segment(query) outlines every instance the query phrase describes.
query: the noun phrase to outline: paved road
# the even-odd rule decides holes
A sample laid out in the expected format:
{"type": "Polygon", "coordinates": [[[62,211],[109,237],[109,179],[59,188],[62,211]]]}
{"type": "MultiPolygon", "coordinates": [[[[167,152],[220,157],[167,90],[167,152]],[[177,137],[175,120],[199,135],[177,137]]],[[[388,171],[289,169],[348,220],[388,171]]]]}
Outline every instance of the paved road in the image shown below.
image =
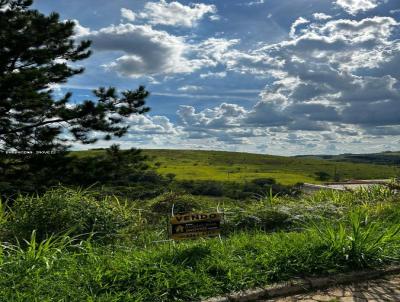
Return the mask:
{"type": "Polygon", "coordinates": [[[382,279],[345,286],[338,287],[316,292],[271,300],[261,300],[257,302],[290,302],[294,301],[305,302],[317,302],[321,301],[330,302],[372,302],[377,301],[400,302],[400,275],[390,276],[382,279]]]}

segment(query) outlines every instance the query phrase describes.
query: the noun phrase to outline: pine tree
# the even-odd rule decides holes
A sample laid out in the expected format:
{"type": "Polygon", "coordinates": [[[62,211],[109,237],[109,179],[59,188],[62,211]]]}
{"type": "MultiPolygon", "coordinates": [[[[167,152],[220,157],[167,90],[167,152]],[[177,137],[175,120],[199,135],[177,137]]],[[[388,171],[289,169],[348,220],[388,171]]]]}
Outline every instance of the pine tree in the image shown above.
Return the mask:
{"type": "Polygon", "coordinates": [[[88,100],[72,106],[71,101],[72,93],[66,93],[61,99],[55,99],[51,89],[52,85],[65,83],[69,78],[83,72],[83,68],[72,67],[70,63],[85,59],[90,56],[90,41],[83,41],[76,43],[73,38],[74,32],[74,22],[70,21],[64,22],[59,20],[59,16],[56,12],[46,16],[36,10],[30,8],[32,0],[0,0],[0,151],[16,150],[21,152],[58,151],[65,149],[67,142],[93,143],[97,139],[91,135],[93,131],[104,134],[103,139],[111,139],[113,135],[119,137],[125,134],[128,128],[123,122],[125,118],[133,114],[141,114],[146,112],[150,109],[144,105],[148,93],[143,86],[135,90],[129,90],[118,94],[115,88],[100,88],[94,91],[95,100],[88,100]]]}
{"type": "Polygon", "coordinates": [[[75,142],[87,144],[95,142],[98,138],[109,139],[123,136],[129,128],[124,122],[128,116],[148,112],[145,101],[149,94],[142,86],[137,89],[124,91],[119,94],[115,88],[99,88],[94,91],[93,99],[73,104],[72,93],[66,93],[63,97],[55,98],[51,86],[66,83],[68,79],[83,72],[83,68],[74,67],[73,63],[88,58],[91,53],[90,49],[91,41],[74,41],[74,21],[60,21],[58,13],[52,13],[47,16],[32,8],[32,0],[0,0],[0,191],[12,192],[16,188],[25,191],[30,191],[62,181],[60,177],[69,161],[65,155],[70,145],[75,142]]]}

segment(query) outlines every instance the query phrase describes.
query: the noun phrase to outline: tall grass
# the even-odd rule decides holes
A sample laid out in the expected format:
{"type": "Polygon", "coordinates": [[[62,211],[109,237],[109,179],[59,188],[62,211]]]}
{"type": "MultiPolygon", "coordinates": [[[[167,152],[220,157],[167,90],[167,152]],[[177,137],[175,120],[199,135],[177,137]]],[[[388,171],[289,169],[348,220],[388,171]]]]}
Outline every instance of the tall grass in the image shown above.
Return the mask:
{"type": "Polygon", "coordinates": [[[334,224],[332,220],[326,220],[318,224],[314,223],[309,231],[321,239],[324,247],[321,256],[334,262],[338,267],[351,268],[355,269],[376,266],[394,259],[398,259],[398,255],[391,255],[392,251],[400,248],[400,225],[393,225],[386,227],[375,221],[371,221],[369,216],[366,210],[356,210],[349,213],[348,218],[338,221],[334,224]]]}
{"type": "MultiPolygon", "coordinates": [[[[0,301],[152,301],[156,302],[173,301],[197,301],[203,298],[262,285],[295,277],[326,274],[370,267],[379,267],[385,264],[397,262],[400,258],[400,204],[394,200],[398,197],[385,191],[368,192],[318,193],[316,197],[299,200],[280,198],[272,199],[268,197],[250,204],[230,205],[228,222],[245,223],[250,216],[255,217],[265,225],[247,223],[244,228],[235,227],[223,238],[181,242],[159,241],[165,237],[165,220],[160,222],[150,218],[154,213],[148,212],[155,207],[162,210],[165,199],[159,198],[144,204],[136,203],[126,206],[121,200],[119,205],[139,214],[128,217],[133,225],[123,228],[126,232],[120,242],[96,241],[94,237],[74,237],[68,234],[49,235],[41,241],[34,229],[26,240],[20,239],[13,244],[5,243],[0,244],[0,301]],[[294,215],[301,216],[300,228],[293,228],[294,215]],[[372,195],[376,202],[366,202],[372,195]]],[[[13,209],[4,209],[0,217],[5,217],[5,227],[16,221],[7,217],[13,209]]],[[[72,196],[73,204],[81,198],[69,192],[65,197],[72,196]]],[[[43,211],[47,203],[42,200],[39,204],[43,211]]],[[[188,196],[182,202],[193,202],[188,196]]],[[[54,200],[48,203],[54,210],[54,200]]],[[[34,205],[29,200],[29,208],[34,205]]]]}
{"type": "Polygon", "coordinates": [[[302,233],[276,233],[268,235],[260,232],[246,233],[239,233],[222,241],[215,239],[173,244],[154,245],[145,249],[127,246],[123,249],[116,249],[87,242],[81,242],[79,251],[74,244],[65,246],[68,239],[39,244],[32,239],[27,249],[8,250],[3,256],[0,279],[0,291],[5,301],[42,301],[46,300],[91,301],[196,301],[206,297],[257,286],[297,276],[344,271],[355,268],[368,267],[388,262],[387,253],[397,230],[382,231],[368,229],[358,230],[358,220],[354,230],[341,228],[340,234],[331,233],[326,229],[310,229],[302,233]]]}
{"type": "Polygon", "coordinates": [[[307,200],[311,203],[318,204],[328,202],[332,203],[336,205],[349,206],[353,206],[359,204],[368,203],[366,204],[373,203],[384,201],[389,202],[396,198],[396,191],[392,189],[388,186],[375,185],[369,187],[361,188],[351,191],[324,190],[321,190],[308,197],[307,200]]]}

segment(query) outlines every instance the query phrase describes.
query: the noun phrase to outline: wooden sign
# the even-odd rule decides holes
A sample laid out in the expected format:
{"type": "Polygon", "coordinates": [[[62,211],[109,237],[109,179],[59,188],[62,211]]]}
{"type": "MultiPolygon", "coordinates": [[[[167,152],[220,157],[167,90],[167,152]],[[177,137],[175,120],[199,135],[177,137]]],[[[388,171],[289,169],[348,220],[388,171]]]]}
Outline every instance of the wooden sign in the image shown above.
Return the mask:
{"type": "Polygon", "coordinates": [[[222,217],[222,213],[211,213],[207,214],[201,213],[187,213],[189,214],[176,215],[171,217],[170,221],[171,225],[170,228],[170,232],[171,238],[175,240],[192,239],[202,237],[212,237],[220,235],[220,226],[222,217]]]}

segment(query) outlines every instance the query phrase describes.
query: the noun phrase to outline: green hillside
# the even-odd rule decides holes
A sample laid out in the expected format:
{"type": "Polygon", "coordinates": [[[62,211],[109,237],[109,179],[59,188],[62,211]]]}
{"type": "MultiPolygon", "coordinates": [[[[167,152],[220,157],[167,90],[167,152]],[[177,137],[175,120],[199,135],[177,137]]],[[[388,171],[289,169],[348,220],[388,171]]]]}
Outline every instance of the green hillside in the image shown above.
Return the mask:
{"type": "MultiPolygon", "coordinates": [[[[267,178],[272,177],[278,182],[284,184],[294,184],[298,182],[317,182],[315,174],[317,172],[323,171],[333,176],[335,168],[341,179],[362,179],[385,178],[394,177],[398,172],[397,167],[372,164],[345,162],[339,162],[315,158],[289,157],[234,152],[212,151],[185,150],[148,150],[143,151],[152,158],[151,162],[161,174],[174,173],[177,180],[205,180],[228,181],[243,182],[258,178],[267,178]]],[[[75,155],[82,156],[94,155],[103,152],[102,150],[92,150],[88,151],[80,151],[74,152],[75,155]]]]}
{"type": "Polygon", "coordinates": [[[296,157],[302,158],[323,159],[333,161],[342,161],[358,163],[370,163],[384,165],[395,165],[400,166],[400,152],[394,152],[388,151],[387,152],[364,154],[351,154],[329,155],[302,155],[296,157]]]}

